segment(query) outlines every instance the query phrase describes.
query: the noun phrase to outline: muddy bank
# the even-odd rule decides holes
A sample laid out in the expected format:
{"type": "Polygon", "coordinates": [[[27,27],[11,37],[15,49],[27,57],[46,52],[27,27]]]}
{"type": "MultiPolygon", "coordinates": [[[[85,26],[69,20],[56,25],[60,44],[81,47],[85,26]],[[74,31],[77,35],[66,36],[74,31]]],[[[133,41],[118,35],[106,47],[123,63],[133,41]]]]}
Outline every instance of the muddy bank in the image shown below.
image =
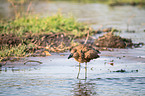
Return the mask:
{"type": "Polygon", "coordinates": [[[35,49],[31,48],[26,49],[27,52],[31,52],[31,51],[35,52],[39,50],[39,49],[43,49],[44,52],[44,48],[45,49],[50,52],[63,52],[68,49],[68,47],[72,46],[71,45],[71,43],[73,36],[74,35],[70,36],[72,35],[68,35],[64,33],[49,33],[47,34],[43,34],[37,35],[39,34],[35,35],[30,35],[28,34],[24,40],[27,40],[32,43],[36,45],[37,46],[33,48],[35,49]]]}
{"type": "Polygon", "coordinates": [[[4,49],[2,48],[4,47],[11,48],[17,46],[21,43],[22,43],[22,39],[13,34],[0,34],[0,50],[4,49]]]}
{"type": "MultiPolygon", "coordinates": [[[[85,41],[88,36],[87,44],[95,49],[103,51],[102,50],[114,51],[113,50],[113,48],[132,48],[132,46],[137,47],[143,46],[145,44],[143,43],[133,44],[131,39],[121,38],[120,36],[116,36],[112,33],[110,28],[107,29],[91,31],[89,29],[89,34],[100,34],[104,32],[108,32],[107,33],[97,39],[90,37],[92,36],[87,35],[87,33],[80,37],[76,37],[75,35],[68,34],[61,32],[63,33],[57,33],[39,34],[35,34],[27,33],[23,36],[25,37],[20,38],[12,34],[1,34],[0,36],[2,37],[0,43],[1,47],[0,51],[1,50],[6,46],[7,46],[7,48],[11,49],[11,47],[16,46],[21,46],[22,44],[26,46],[24,50],[26,54],[25,53],[24,57],[33,56],[33,57],[40,56],[51,56],[50,52],[51,53],[53,52],[57,53],[61,52],[65,52],[74,47],[80,44],[84,44],[85,41]],[[28,46],[26,45],[31,45],[30,44],[34,46],[28,46]]],[[[6,57],[2,57],[1,61],[3,61],[12,60],[13,62],[12,56],[8,56],[6,57]]],[[[15,56],[14,59],[15,61],[15,56]]]]}
{"type": "Polygon", "coordinates": [[[104,34],[104,35],[100,37],[96,40],[95,40],[94,44],[95,42],[96,46],[100,47],[115,48],[121,48],[132,47],[133,45],[132,40],[131,39],[121,38],[120,36],[116,36],[112,33],[114,32],[110,32],[106,34],[104,34]]]}
{"type": "MultiPolygon", "coordinates": [[[[8,50],[7,54],[6,51],[4,56],[2,52],[0,55],[0,56],[4,57],[11,56],[16,56],[14,55],[18,53],[14,51],[16,50],[11,50],[12,47],[14,49],[18,47],[19,48],[18,51],[20,50],[21,53],[24,53],[23,57],[24,56],[41,56],[52,55],[48,52],[64,52],[69,49],[73,46],[75,46],[79,43],[78,42],[74,42],[75,39],[80,38],[80,39],[85,37],[86,39],[87,33],[87,32],[82,35],[78,36],[68,33],[62,32],[57,33],[49,32],[50,33],[33,34],[31,32],[27,32],[21,37],[19,37],[13,34],[1,34],[0,37],[0,51],[4,50],[2,49],[7,49],[8,50]],[[23,46],[22,48],[20,47],[23,46]]],[[[91,35],[98,33],[100,31],[89,30],[91,35]]]]}

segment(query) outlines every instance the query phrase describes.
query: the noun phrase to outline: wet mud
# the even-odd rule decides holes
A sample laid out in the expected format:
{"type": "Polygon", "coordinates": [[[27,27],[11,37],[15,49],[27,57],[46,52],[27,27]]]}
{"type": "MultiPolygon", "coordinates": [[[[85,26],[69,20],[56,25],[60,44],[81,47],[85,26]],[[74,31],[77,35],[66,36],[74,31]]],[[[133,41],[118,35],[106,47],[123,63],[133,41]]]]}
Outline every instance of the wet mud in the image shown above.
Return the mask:
{"type": "MultiPolygon", "coordinates": [[[[68,34],[64,33],[58,33],[40,34],[32,34],[28,33],[22,38],[20,38],[15,35],[11,34],[1,34],[1,39],[0,46],[1,44],[1,49],[6,46],[9,48],[13,47],[14,46],[20,46],[23,44],[28,45],[31,41],[31,43],[35,45],[35,47],[26,47],[25,52],[28,53],[24,56],[26,57],[31,56],[35,57],[39,56],[42,57],[47,56],[51,56],[52,51],[53,52],[58,53],[66,52],[76,46],[80,44],[84,44],[88,35],[86,33],[86,37],[84,34],[84,37],[76,37],[73,35],[68,34]],[[27,43],[28,41],[29,43],[27,43]]],[[[115,47],[116,48],[130,48],[134,47],[135,48],[141,47],[145,44],[143,43],[135,43],[133,44],[131,39],[128,39],[117,36],[112,33],[110,28],[107,29],[92,31],[92,33],[98,35],[103,33],[106,32],[108,32],[96,39],[91,36],[89,36],[87,41],[87,45],[93,47],[94,49],[104,51],[104,50],[113,51],[115,47]]],[[[16,61],[20,59],[18,58],[8,56],[10,57],[5,57],[0,61],[4,62],[9,60],[10,61],[16,61]]],[[[1,63],[1,67],[3,64],[4,63],[1,63]]]]}
{"type": "Polygon", "coordinates": [[[94,43],[99,47],[115,48],[121,48],[132,47],[133,44],[131,39],[121,38],[120,36],[116,36],[112,33],[114,32],[110,32],[106,34],[105,34],[97,39],[94,43]]]}
{"type": "Polygon", "coordinates": [[[24,41],[28,39],[30,42],[35,44],[41,48],[42,46],[42,48],[46,48],[49,52],[62,52],[66,50],[68,46],[69,47],[71,46],[70,42],[71,44],[71,40],[73,37],[74,36],[70,36],[64,33],[48,33],[50,34],[31,35],[27,34],[29,35],[26,35],[26,39],[24,39],[24,41]]]}
{"type": "Polygon", "coordinates": [[[13,34],[0,34],[0,50],[2,50],[4,46],[5,47],[9,48],[17,46],[22,43],[22,39],[13,34]]]}

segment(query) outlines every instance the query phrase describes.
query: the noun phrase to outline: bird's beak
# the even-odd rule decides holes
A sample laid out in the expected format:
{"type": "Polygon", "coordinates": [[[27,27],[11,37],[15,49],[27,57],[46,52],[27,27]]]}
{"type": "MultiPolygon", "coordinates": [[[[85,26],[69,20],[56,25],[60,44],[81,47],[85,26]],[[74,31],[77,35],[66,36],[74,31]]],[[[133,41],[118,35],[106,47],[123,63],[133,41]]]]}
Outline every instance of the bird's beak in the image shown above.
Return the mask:
{"type": "Polygon", "coordinates": [[[72,56],[73,58],[73,54],[71,53],[68,58],[69,60],[72,56]]]}
{"type": "Polygon", "coordinates": [[[95,50],[100,54],[102,53],[98,50],[95,50]]]}

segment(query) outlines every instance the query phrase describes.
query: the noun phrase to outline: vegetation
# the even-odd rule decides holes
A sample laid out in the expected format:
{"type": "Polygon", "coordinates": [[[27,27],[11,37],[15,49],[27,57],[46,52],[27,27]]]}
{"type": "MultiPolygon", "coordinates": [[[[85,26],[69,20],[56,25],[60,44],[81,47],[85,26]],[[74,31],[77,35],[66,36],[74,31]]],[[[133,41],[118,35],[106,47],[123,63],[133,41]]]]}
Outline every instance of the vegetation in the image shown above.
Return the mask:
{"type": "Polygon", "coordinates": [[[73,17],[67,18],[66,18],[60,14],[58,14],[53,16],[47,17],[43,17],[43,18],[36,16],[26,16],[12,20],[7,22],[1,21],[0,28],[1,28],[0,30],[3,34],[4,33],[10,34],[11,33],[21,37],[25,35],[28,32],[33,33],[31,34],[42,33],[40,34],[44,33],[55,32],[53,33],[61,32],[70,33],[74,35],[79,35],[79,36],[83,34],[84,34],[85,30],[87,30],[87,27],[83,25],[82,24],[77,22],[73,17]]]}
{"type": "MultiPolygon", "coordinates": [[[[25,50],[26,49],[26,45],[20,45],[22,46],[13,47],[9,49],[9,48],[4,49],[0,51],[0,57],[12,56],[22,56],[26,55],[25,50]]],[[[0,59],[1,59],[2,58],[0,58],[0,59]]]]}
{"type": "Polygon", "coordinates": [[[76,37],[80,37],[85,35],[89,29],[88,27],[83,24],[79,23],[72,17],[66,18],[60,14],[58,14],[53,16],[47,17],[31,16],[29,15],[11,20],[6,21],[2,20],[0,23],[0,35],[4,37],[3,38],[1,37],[2,41],[1,39],[0,45],[1,43],[0,53],[0,57],[13,56],[23,56],[27,53],[24,51],[28,48],[36,46],[28,39],[27,41],[25,37],[29,34],[29,35],[36,36],[36,34],[38,37],[36,38],[42,38],[38,36],[39,35],[47,34],[52,33],[64,33],[70,35],[72,35],[76,37]],[[10,45],[14,43],[19,43],[14,45],[10,45]],[[10,38],[12,38],[16,39],[14,40],[10,38]],[[11,44],[8,42],[12,42],[11,44]],[[11,33],[12,35],[12,36],[10,35],[11,33]],[[17,38],[13,38],[15,37],[17,37],[17,38]],[[11,39],[8,39],[9,38],[11,39]]]}

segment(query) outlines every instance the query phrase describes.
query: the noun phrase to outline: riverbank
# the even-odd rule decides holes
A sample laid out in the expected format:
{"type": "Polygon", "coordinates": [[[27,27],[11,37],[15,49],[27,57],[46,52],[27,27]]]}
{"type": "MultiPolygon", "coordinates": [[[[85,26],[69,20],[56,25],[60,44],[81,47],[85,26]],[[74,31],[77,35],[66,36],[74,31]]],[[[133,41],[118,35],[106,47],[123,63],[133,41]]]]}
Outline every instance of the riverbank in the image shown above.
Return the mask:
{"type": "Polygon", "coordinates": [[[112,51],[114,50],[110,48],[123,48],[136,46],[136,47],[145,45],[144,44],[144,43],[133,44],[131,40],[132,39],[121,38],[118,34],[118,36],[113,33],[119,31],[116,29],[110,28],[94,30],[90,27],[82,23],[77,22],[73,17],[66,18],[60,14],[44,18],[39,17],[35,16],[26,16],[14,19],[15,20],[1,21],[0,28],[2,29],[0,29],[2,33],[0,35],[0,46],[1,44],[0,51],[0,61],[4,61],[11,60],[9,61],[18,60],[20,56],[21,57],[27,57],[31,56],[35,57],[40,56],[51,56],[51,52],[57,52],[55,53],[65,52],[72,48],[73,47],[78,45],[79,44],[83,44],[85,43],[87,37],[87,43],[95,49],[100,50],[105,50],[112,51]],[[93,35],[97,35],[98,34],[104,34],[104,35],[98,38],[92,38],[93,35]]]}
{"type": "Polygon", "coordinates": [[[84,25],[80,23],[79,23],[72,17],[68,18],[64,18],[61,14],[59,14],[52,16],[43,18],[35,16],[26,16],[14,19],[15,20],[8,20],[6,21],[2,20],[0,26],[0,32],[1,30],[0,39],[1,39],[0,42],[1,47],[0,48],[0,59],[1,61],[3,57],[9,57],[13,56],[22,57],[28,55],[28,53],[33,53],[37,50],[38,52],[39,48],[41,53],[43,53],[42,51],[50,51],[54,52],[59,51],[64,51],[69,48],[67,48],[71,43],[73,38],[79,38],[84,36],[88,33],[85,33],[90,29],[84,25]],[[55,47],[60,48],[57,50],[55,50],[55,47]],[[41,50],[43,49],[49,49],[47,50],[41,50]],[[53,47],[54,48],[49,48],[49,47],[53,47]]]}

